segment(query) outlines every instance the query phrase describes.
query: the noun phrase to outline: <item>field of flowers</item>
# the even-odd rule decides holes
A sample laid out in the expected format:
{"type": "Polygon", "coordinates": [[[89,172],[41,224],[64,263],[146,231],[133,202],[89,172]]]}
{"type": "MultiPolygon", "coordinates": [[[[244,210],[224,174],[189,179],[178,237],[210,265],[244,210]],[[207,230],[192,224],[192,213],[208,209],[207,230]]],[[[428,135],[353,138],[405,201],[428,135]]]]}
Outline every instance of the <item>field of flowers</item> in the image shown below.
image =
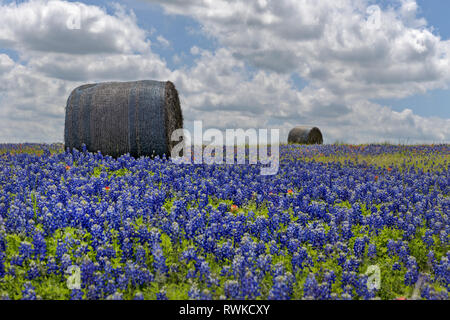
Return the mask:
{"type": "Polygon", "coordinates": [[[122,157],[118,159],[81,151],[65,152],[60,145],[0,145],[0,299],[399,299],[448,299],[450,279],[449,223],[450,145],[411,146],[365,145],[282,146],[280,150],[280,170],[276,176],[260,176],[259,165],[180,165],[164,159],[122,157]],[[380,284],[372,283],[372,270],[380,269],[380,284]],[[72,286],[76,281],[77,269],[81,280],[79,288],[72,286]]]}

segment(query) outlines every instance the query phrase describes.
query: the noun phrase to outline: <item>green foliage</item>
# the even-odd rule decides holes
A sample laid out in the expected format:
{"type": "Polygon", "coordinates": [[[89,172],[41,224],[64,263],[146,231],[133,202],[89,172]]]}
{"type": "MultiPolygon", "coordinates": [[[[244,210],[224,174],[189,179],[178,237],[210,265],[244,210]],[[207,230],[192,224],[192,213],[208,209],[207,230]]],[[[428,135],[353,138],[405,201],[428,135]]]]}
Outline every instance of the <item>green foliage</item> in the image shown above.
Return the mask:
{"type": "MultiPolygon", "coordinates": [[[[194,261],[187,262],[181,259],[182,252],[196,245],[193,240],[172,238],[161,230],[157,229],[161,236],[161,246],[169,271],[168,275],[163,277],[154,272],[151,248],[145,247],[146,263],[157,279],[151,283],[141,287],[130,287],[122,292],[127,299],[132,299],[137,292],[141,292],[145,299],[155,299],[158,293],[165,292],[168,298],[182,300],[189,298],[188,291],[195,286],[200,290],[208,290],[213,293],[213,298],[217,299],[224,295],[224,285],[227,280],[234,280],[233,276],[219,276],[224,266],[232,267],[231,260],[219,261],[211,254],[198,253],[208,264],[211,270],[211,275],[219,280],[219,285],[207,285],[196,280],[187,279],[188,273],[196,268],[194,261]]],[[[414,288],[404,285],[406,269],[403,264],[400,270],[393,270],[393,265],[400,260],[397,256],[390,256],[387,249],[388,240],[404,240],[404,232],[393,227],[385,227],[377,233],[369,230],[367,226],[356,225],[352,227],[353,236],[347,243],[351,253],[357,238],[367,236],[370,243],[376,245],[377,253],[375,257],[368,257],[366,248],[357,273],[362,274],[372,265],[378,265],[381,271],[381,288],[377,294],[380,299],[393,299],[399,296],[410,297],[414,288]]],[[[272,256],[272,265],[281,264],[295,277],[292,299],[304,299],[303,286],[309,274],[314,273],[318,275],[317,281],[320,283],[327,269],[336,272],[337,280],[332,287],[332,292],[340,295],[343,291],[340,279],[344,270],[339,264],[337,250],[325,258],[321,253],[321,248],[314,248],[309,242],[301,244],[306,250],[313,264],[295,273],[292,267],[292,256],[287,249],[283,249],[277,254],[272,256]]],[[[385,168],[397,167],[401,170],[413,166],[417,168],[428,168],[432,170],[448,161],[448,155],[417,155],[413,157],[405,153],[364,156],[332,155],[333,156],[313,155],[305,161],[330,162],[345,164],[352,163],[364,163],[385,168]]],[[[67,228],[58,230],[45,238],[48,257],[55,257],[58,241],[71,243],[68,253],[73,264],[80,265],[82,260],[74,255],[82,245],[88,248],[87,257],[98,264],[96,253],[92,246],[92,234],[78,228],[67,228]]],[[[43,299],[68,299],[71,295],[66,283],[67,275],[51,275],[30,282],[36,289],[36,293],[43,299]]],[[[14,275],[6,274],[0,281],[0,296],[6,293],[13,299],[21,299],[25,283],[29,281],[26,277],[29,266],[28,262],[23,265],[14,267],[14,275]]],[[[430,266],[427,255],[430,249],[423,240],[426,228],[422,227],[407,241],[410,254],[416,258],[420,272],[431,273],[430,266]]],[[[19,253],[19,246],[25,242],[32,243],[32,237],[21,234],[6,234],[6,257],[5,268],[8,273],[12,270],[11,259],[19,253]]],[[[256,217],[270,218],[267,203],[257,205],[254,198],[230,213],[249,219],[250,212],[256,217]]],[[[110,231],[111,245],[117,257],[109,259],[113,268],[123,267],[122,254],[119,239],[119,231],[109,228],[104,228],[110,231]]],[[[123,177],[133,173],[127,169],[112,170],[104,166],[97,166],[91,172],[92,180],[106,174],[108,178],[123,177]]],[[[442,243],[437,235],[433,235],[434,245],[432,249],[437,260],[447,254],[449,247],[442,243]]],[[[38,195],[32,190],[29,194],[29,203],[33,210],[36,223],[36,230],[43,231],[43,226],[38,223],[38,195]]],[[[266,299],[274,282],[272,275],[266,274],[261,283],[261,299],[266,299]]],[[[141,216],[131,222],[136,231],[143,227],[150,231],[150,220],[141,216]]],[[[215,208],[221,203],[225,203],[229,208],[235,203],[227,199],[220,199],[210,196],[209,204],[215,208]]],[[[371,204],[360,203],[362,214],[366,218],[372,214],[370,208],[371,204]]],[[[146,171],[161,189],[161,173],[146,171]]],[[[176,199],[175,195],[165,201],[163,208],[169,213],[176,199]]],[[[334,203],[337,207],[352,209],[349,201],[334,203]]],[[[293,221],[297,220],[296,213],[292,208],[287,211],[293,221]]],[[[444,286],[437,283],[432,285],[436,291],[444,290],[444,286]]],[[[46,268],[46,262],[38,261],[38,267],[42,269],[46,268]]],[[[330,226],[322,222],[325,232],[330,231],[330,226]]],[[[135,251],[139,243],[133,239],[133,248],[135,251]]],[[[266,253],[270,254],[270,244],[266,243],[266,253]]],[[[196,208],[196,203],[189,203],[188,208],[196,208]]],[[[217,244],[221,245],[226,241],[220,238],[217,244]]],[[[287,226],[282,226],[279,231],[284,232],[287,226]]],[[[259,242],[259,238],[251,237],[255,242],[259,242]]],[[[374,205],[380,209],[381,204],[374,205]]]]}
{"type": "Polygon", "coordinates": [[[122,177],[131,174],[131,172],[130,170],[126,168],[122,168],[117,170],[110,170],[110,169],[105,167],[105,166],[100,165],[100,166],[94,168],[92,174],[93,177],[100,177],[100,175],[104,172],[106,172],[108,176],[108,178],[111,178],[113,176],[118,177],[122,177]]]}

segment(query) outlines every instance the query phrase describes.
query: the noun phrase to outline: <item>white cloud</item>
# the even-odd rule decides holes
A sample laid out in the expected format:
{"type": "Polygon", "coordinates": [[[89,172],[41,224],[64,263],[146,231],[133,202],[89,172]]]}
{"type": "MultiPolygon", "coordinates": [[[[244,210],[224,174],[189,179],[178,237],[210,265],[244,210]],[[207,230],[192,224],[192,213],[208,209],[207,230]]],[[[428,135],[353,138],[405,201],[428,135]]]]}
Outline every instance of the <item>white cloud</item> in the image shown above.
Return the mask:
{"type": "Polygon", "coordinates": [[[108,15],[105,10],[96,6],[92,6],[77,2],[33,0],[25,2],[0,5],[0,46],[4,46],[30,53],[35,51],[46,52],[57,52],[76,55],[84,54],[115,53],[132,53],[136,51],[143,52],[149,49],[150,43],[146,39],[146,32],[136,25],[136,17],[131,13],[127,13],[123,7],[116,5],[115,15],[108,15]],[[80,21],[77,29],[77,23],[72,23],[74,19],[80,21]]]}
{"type": "Polygon", "coordinates": [[[134,80],[148,78],[159,80],[166,78],[170,73],[165,64],[159,57],[152,53],[142,54],[116,55],[83,55],[77,56],[62,54],[55,54],[51,53],[44,56],[40,56],[31,58],[28,63],[29,68],[53,78],[57,78],[63,80],[76,81],[80,82],[87,81],[134,80]]]}
{"type": "MultiPolygon", "coordinates": [[[[202,26],[201,30],[219,41],[222,47],[213,52],[194,46],[190,53],[196,59],[193,66],[170,71],[164,59],[153,53],[148,36],[158,34],[158,30],[145,31],[139,27],[134,14],[119,5],[111,15],[105,9],[76,2],[32,0],[17,5],[0,3],[0,46],[17,51],[21,59],[15,62],[7,54],[0,54],[0,142],[36,141],[63,141],[64,108],[69,92],[83,82],[147,79],[172,80],[178,88],[187,125],[194,120],[204,120],[205,126],[221,128],[282,128],[282,138],[286,138],[289,128],[298,124],[313,124],[323,128],[326,143],[341,140],[352,142],[386,141],[399,142],[427,142],[450,141],[450,119],[420,117],[407,110],[396,112],[387,107],[372,103],[369,99],[402,97],[448,86],[450,73],[450,41],[444,41],[432,33],[423,19],[418,19],[416,1],[406,0],[397,1],[397,6],[381,10],[377,25],[376,9],[367,11],[370,1],[359,0],[314,1],[310,0],[224,0],[206,1],[158,0],[168,13],[188,15],[198,20],[202,26]],[[67,19],[77,11],[81,12],[80,30],[67,29],[67,19]],[[300,90],[293,83],[291,74],[296,74],[307,81],[306,87],[300,90]]],[[[155,45],[166,46],[173,40],[157,36],[155,45]]],[[[175,55],[172,61],[181,65],[183,56],[175,55]]]]}
{"type": "Polygon", "coordinates": [[[192,68],[173,72],[173,78],[182,95],[181,99],[187,126],[196,120],[204,120],[204,126],[223,129],[230,128],[280,128],[282,140],[286,138],[290,128],[299,124],[314,124],[323,129],[326,142],[345,141],[356,143],[379,142],[389,141],[394,143],[429,142],[447,141],[450,134],[450,119],[426,118],[415,115],[409,110],[400,113],[363,99],[357,100],[339,96],[323,87],[319,89],[309,86],[300,92],[294,87],[288,75],[265,71],[250,72],[242,61],[234,57],[228,49],[219,49],[214,54],[208,51],[198,49],[200,56],[192,68]]]}
{"type": "MultiPolygon", "coordinates": [[[[450,41],[444,41],[432,33],[432,27],[427,27],[425,19],[417,17],[418,7],[414,0],[401,0],[384,9],[371,5],[374,1],[358,0],[318,1],[312,0],[265,0],[208,1],[150,0],[162,5],[168,14],[190,15],[200,23],[204,32],[218,40],[228,54],[226,60],[222,57],[213,62],[204,52],[202,58],[189,73],[215,89],[204,88],[186,98],[196,109],[208,110],[221,108],[221,112],[243,110],[238,114],[241,118],[248,113],[252,113],[244,123],[264,123],[263,119],[271,116],[285,125],[306,121],[319,124],[334,134],[330,138],[353,140],[358,139],[354,132],[361,132],[368,141],[380,139],[404,139],[436,141],[449,140],[448,120],[423,118],[413,114],[407,117],[388,108],[369,102],[370,99],[389,98],[400,98],[438,88],[446,88],[450,81],[450,41]],[[310,84],[300,92],[288,84],[288,76],[295,73],[310,84]],[[260,70],[254,78],[248,79],[239,61],[260,70]],[[256,85],[261,75],[277,84],[274,91],[268,91],[264,85],[256,85]],[[242,68],[235,74],[229,66],[223,69],[224,61],[231,61],[235,58],[236,68],[242,68]],[[345,130],[345,122],[353,130],[345,130]],[[368,114],[377,116],[366,119],[368,114]],[[230,88],[229,82],[235,82],[230,88]]],[[[219,50],[215,56],[224,55],[219,50]]],[[[198,54],[198,48],[190,53],[198,54]]]]}
{"type": "Polygon", "coordinates": [[[63,129],[64,113],[64,106],[70,86],[62,81],[55,80],[34,72],[27,68],[19,64],[13,63],[13,65],[9,65],[9,70],[5,72],[0,72],[0,142],[22,142],[61,141],[61,133],[63,129]]]}
{"type": "Polygon", "coordinates": [[[15,63],[14,62],[8,55],[4,54],[0,54],[0,75],[9,71],[13,68],[15,63]]]}
{"type": "Polygon", "coordinates": [[[162,35],[158,35],[157,38],[157,40],[161,46],[165,48],[169,48],[171,45],[170,41],[163,37],[162,35]]]}
{"type": "Polygon", "coordinates": [[[121,6],[115,5],[113,15],[108,14],[105,9],[76,2],[32,0],[18,4],[4,4],[0,2],[0,46],[17,51],[20,57],[20,62],[14,62],[7,54],[0,54],[0,142],[44,141],[51,142],[63,140],[65,103],[71,90],[82,83],[98,81],[120,81],[142,79],[155,79],[166,80],[170,75],[170,71],[163,60],[152,52],[146,31],[138,27],[134,13],[128,12],[121,6]],[[67,28],[67,20],[76,12],[81,12],[80,30],[67,28]]]}

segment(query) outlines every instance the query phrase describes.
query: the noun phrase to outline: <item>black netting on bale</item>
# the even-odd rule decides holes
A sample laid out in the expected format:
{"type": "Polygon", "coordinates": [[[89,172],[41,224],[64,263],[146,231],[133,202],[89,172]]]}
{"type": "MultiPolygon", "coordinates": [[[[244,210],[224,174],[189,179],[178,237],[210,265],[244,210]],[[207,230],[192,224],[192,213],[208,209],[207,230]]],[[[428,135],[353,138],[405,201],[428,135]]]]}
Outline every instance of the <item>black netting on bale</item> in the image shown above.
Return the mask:
{"type": "Polygon", "coordinates": [[[323,139],[321,131],[316,127],[299,126],[294,128],[289,132],[288,139],[288,143],[301,144],[321,144],[323,143],[323,139]]]}
{"type": "Polygon", "coordinates": [[[173,131],[183,127],[183,118],[177,91],[173,83],[145,80],[132,82],[113,82],[84,85],[77,88],[70,95],[67,102],[65,124],[65,147],[70,149],[74,148],[81,150],[82,144],[85,144],[88,151],[95,152],[100,151],[104,154],[116,157],[128,153],[135,157],[158,155],[170,155],[172,148],[177,142],[172,143],[170,139],[173,131]]]}

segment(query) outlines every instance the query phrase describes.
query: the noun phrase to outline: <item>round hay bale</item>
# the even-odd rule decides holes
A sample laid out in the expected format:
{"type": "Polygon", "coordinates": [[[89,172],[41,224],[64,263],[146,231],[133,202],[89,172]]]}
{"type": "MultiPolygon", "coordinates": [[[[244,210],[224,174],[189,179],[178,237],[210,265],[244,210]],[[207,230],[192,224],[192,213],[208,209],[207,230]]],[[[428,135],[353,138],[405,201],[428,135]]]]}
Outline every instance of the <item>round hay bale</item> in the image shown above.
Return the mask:
{"type": "Polygon", "coordinates": [[[164,155],[169,156],[173,146],[177,143],[170,140],[173,131],[183,127],[183,118],[177,91],[173,83],[148,80],[129,82],[112,82],[83,85],[73,90],[67,101],[65,121],[65,147],[70,149],[74,148],[81,150],[82,144],[86,144],[86,149],[91,152],[101,151],[102,154],[116,157],[128,153],[134,157],[164,155]]]}
{"type": "Polygon", "coordinates": [[[316,127],[301,126],[297,126],[290,131],[288,137],[288,143],[301,144],[323,144],[323,139],[321,131],[316,127]]]}

